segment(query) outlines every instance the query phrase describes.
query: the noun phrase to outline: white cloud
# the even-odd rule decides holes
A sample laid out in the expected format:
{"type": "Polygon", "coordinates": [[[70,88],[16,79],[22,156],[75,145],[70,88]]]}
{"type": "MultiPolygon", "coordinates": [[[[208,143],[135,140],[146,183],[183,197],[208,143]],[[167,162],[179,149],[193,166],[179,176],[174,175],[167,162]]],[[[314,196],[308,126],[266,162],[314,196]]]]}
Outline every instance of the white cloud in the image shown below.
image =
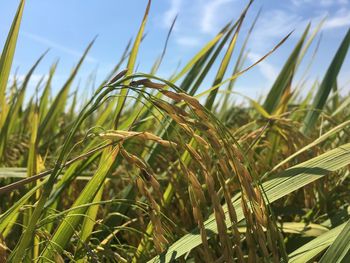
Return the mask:
{"type": "Polygon", "coordinates": [[[261,35],[268,37],[284,37],[285,35],[293,30],[303,22],[302,17],[294,13],[294,14],[284,10],[271,10],[263,15],[262,19],[261,19],[257,29],[255,32],[261,35]]]}
{"type": "Polygon", "coordinates": [[[201,40],[199,38],[187,36],[178,36],[176,39],[176,41],[179,45],[189,47],[195,47],[200,45],[201,44],[201,40]]]}
{"type": "Polygon", "coordinates": [[[300,7],[300,6],[309,4],[314,5],[325,7],[327,7],[339,5],[347,5],[349,2],[349,0],[321,0],[317,1],[311,0],[292,0],[293,5],[300,7]]]}
{"type": "MultiPolygon", "coordinates": [[[[82,56],[82,52],[77,51],[66,46],[50,40],[41,36],[27,32],[22,31],[21,34],[26,37],[30,39],[46,46],[49,48],[53,48],[72,56],[79,58],[82,56]]],[[[97,62],[97,58],[96,60],[94,57],[87,55],[85,59],[87,62],[91,62],[93,63],[97,62]]]]}
{"type": "Polygon", "coordinates": [[[340,9],[334,16],[330,17],[327,19],[323,28],[324,29],[330,29],[342,27],[350,25],[350,10],[348,9],[340,9]]]}
{"type": "Polygon", "coordinates": [[[337,5],[346,5],[348,2],[348,0],[320,0],[319,2],[321,6],[327,7],[337,5]]]}
{"type": "MultiPolygon", "coordinates": [[[[48,80],[48,75],[46,74],[41,74],[37,73],[39,74],[32,74],[28,83],[28,87],[31,89],[32,89],[36,88],[39,83],[40,80],[41,82],[41,87],[38,88],[41,88],[44,83],[48,80]]],[[[26,76],[25,74],[11,74],[9,75],[8,84],[11,86],[16,78],[17,86],[18,84],[20,85],[22,84],[26,76]]]]}
{"type": "MultiPolygon", "coordinates": [[[[317,1],[313,0],[289,0],[280,8],[275,8],[267,3],[268,7],[262,13],[256,27],[253,32],[249,44],[249,49],[259,54],[264,54],[277,44],[277,43],[289,33],[293,31],[293,34],[285,45],[294,45],[305,29],[307,24],[311,21],[312,23],[311,33],[321,20],[327,16],[329,17],[324,24],[322,29],[331,29],[348,26],[350,25],[350,0],[321,0],[317,1]]],[[[174,38],[177,45],[188,49],[197,47],[210,35],[215,33],[226,23],[231,19],[237,18],[244,5],[243,1],[229,0],[194,0],[190,1],[176,0],[168,0],[169,8],[162,17],[164,19],[163,24],[170,25],[176,14],[181,13],[177,22],[177,27],[174,33],[174,38]]],[[[269,64],[263,63],[261,71],[265,71],[265,76],[271,76],[276,75],[274,70],[269,64]]],[[[249,11],[245,25],[249,27],[252,15],[249,11]]],[[[244,35],[245,30],[241,31],[244,35]]]]}
{"type": "Polygon", "coordinates": [[[208,2],[210,3],[205,4],[203,8],[203,13],[201,23],[201,28],[202,32],[207,33],[212,33],[215,29],[215,22],[217,19],[218,14],[220,14],[219,9],[226,4],[231,2],[234,0],[212,0],[208,2]]]}
{"type": "MultiPolygon", "coordinates": [[[[264,60],[257,65],[261,73],[265,78],[267,80],[271,83],[273,83],[277,77],[278,75],[278,71],[276,67],[275,67],[270,63],[265,60],[264,60]]],[[[262,55],[255,53],[250,53],[249,52],[248,57],[252,64],[259,60],[262,56],[262,55]]]]}
{"type": "Polygon", "coordinates": [[[320,0],[319,3],[322,7],[323,6],[327,7],[332,5],[336,2],[338,1],[330,0],[320,0]]]}
{"type": "Polygon", "coordinates": [[[269,50],[274,46],[288,34],[294,30],[292,37],[299,36],[302,31],[305,27],[307,23],[300,15],[287,11],[278,9],[269,11],[263,13],[254,31],[253,31],[250,43],[250,49],[255,51],[264,53],[269,50]]]}
{"type": "MultiPolygon", "coordinates": [[[[262,14],[258,24],[252,35],[252,39],[250,48],[255,51],[261,52],[271,48],[279,40],[286,36],[289,32],[293,31],[292,38],[299,38],[309,22],[312,21],[312,27],[310,31],[311,33],[323,18],[328,17],[323,25],[322,30],[326,30],[350,26],[350,10],[341,6],[337,12],[332,12],[323,10],[315,9],[313,13],[306,17],[299,14],[297,10],[293,11],[280,9],[270,10],[262,14]]],[[[299,0],[302,1],[309,1],[307,0],[299,0]]]]}
{"type": "MultiPolygon", "coordinates": [[[[44,76],[43,82],[44,81],[46,81],[48,77],[48,75],[46,74],[32,74],[30,78],[31,81],[38,82],[44,76]]],[[[22,82],[26,76],[27,75],[21,74],[10,74],[9,77],[9,81],[12,82],[16,79],[17,81],[22,82]]]]}
{"type": "Polygon", "coordinates": [[[237,18],[237,13],[239,14],[244,5],[243,1],[231,0],[193,0],[189,1],[179,0],[167,0],[168,8],[160,17],[160,26],[162,27],[169,28],[175,16],[179,14],[179,17],[175,25],[174,31],[174,35],[177,45],[187,47],[197,47],[200,43],[199,41],[219,31],[221,27],[232,19],[237,18]]]}
{"type": "Polygon", "coordinates": [[[164,13],[163,20],[164,26],[166,27],[170,27],[176,15],[179,13],[182,2],[182,0],[171,0],[170,6],[168,10],[164,13]]]}
{"type": "Polygon", "coordinates": [[[298,6],[298,7],[304,4],[307,4],[312,3],[313,0],[292,0],[293,5],[298,6]]]}

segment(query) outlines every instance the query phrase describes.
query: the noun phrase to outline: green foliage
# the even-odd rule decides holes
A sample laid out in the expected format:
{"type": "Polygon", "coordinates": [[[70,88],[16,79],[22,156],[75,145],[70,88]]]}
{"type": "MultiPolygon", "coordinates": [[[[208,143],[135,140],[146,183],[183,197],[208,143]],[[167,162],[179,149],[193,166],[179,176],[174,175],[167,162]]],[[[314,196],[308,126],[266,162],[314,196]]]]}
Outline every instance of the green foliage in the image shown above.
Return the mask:
{"type": "Polygon", "coordinates": [[[239,94],[233,91],[235,80],[268,57],[290,36],[288,35],[255,63],[244,67],[250,36],[258,19],[258,14],[247,34],[238,56],[234,56],[238,37],[244,33],[244,20],[253,1],[249,2],[235,22],[230,22],[187,62],[184,67],[167,80],[154,76],[165,57],[166,48],[175,20],[170,28],[163,51],[154,63],[150,74],[134,72],[147,24],[151,1],[147,5],[136,39],[128,43],[118,63],[86,102],[79,102],[79,89],[71,87],[94,41],[90,43],[57,94],[52,93],[52,80],[59,62],[52,63],[47,80],[43,78],[37,83],[36,93],[26,104],[25,95],[30,78],[45,54],[40,57],[20,84],[17,79],[9,85],[8,81],[25,1],[21,0],[0,58],[0,196],[0,260],[11,262],[169,262],[175,260],[195,262],[259,262],[264,260],[276,262],[349,261],[349,177],[350,153],[349,134],[349,97],[342,94],[336,80],[350,45],[350,30],[346,35],[320,84],[314,82],[305,98],[296,96],[302,85],[296,85],[294,80],[305,55],[320,29],[322,22],[309,37],[309,25],[299,40],[267,95],[264,103],[242,96],[249,103],[241,105],[229,102],[239,94]],[[211,77],[211,72],[213,87],[205,89],[204,80],[211,77]],[[198,101],[204,97],[204,106],[198,101]],[[40,95],[38,86],[44,87],[40,95]],[[126,70],[119,71],[125,63],[126,70]],[[226,77],[228,70],[232,75],[226,77]]]}
{"type": "Polygon", "coordinates": [[[12,63],[13,57],[15,52],[16,44],[23,12],[25,1],[21,0],[21,1],[12,24],[4,47],[1,53],[0,64],[0,108],[1,112],[0,119],[0,128],[2,128],[5,119],[7,115],[8,107],[6,100],[6,91],[7,85],[12,63]]]}
{"type": "Polygon", "coordinates": [[[327,101],[327,99],[332,89],[332,88],[336,87],[336,83],[337,77],[342,65],[345,58],[350,45],[350,29],[349,29],[341,44],[328,69],[325,75],[323,80],[320,85],[313,102],[311,111],[306,115],[303,128],[303,133],[308,133],[315,124],[317,120],[327,101]]]}

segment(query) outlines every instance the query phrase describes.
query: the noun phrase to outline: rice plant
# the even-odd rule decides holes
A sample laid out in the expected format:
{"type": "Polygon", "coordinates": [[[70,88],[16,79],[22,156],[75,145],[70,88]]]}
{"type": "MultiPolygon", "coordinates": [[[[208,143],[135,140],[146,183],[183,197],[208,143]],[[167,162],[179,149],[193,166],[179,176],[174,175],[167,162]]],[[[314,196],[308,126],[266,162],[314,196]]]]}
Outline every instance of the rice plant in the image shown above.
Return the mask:
{"type": "MultiPolygon", "coordinates": [[[[90,43],[57,94],[53,94],[51,83],[57,69],[57,61],[51,65],[47,79],[41,79],[37,85],[43,88],[40,94],[34,93],[25,103],[26,94],[31,76],[44,57],[46,52],[32,65],[23,81],[8,82],[25,2],[21,0],[0,57],[0,262],[316,262],[350,262],[349,186],[350,145],[349,140],[349,97],[340,93],[336,82],[350,44],[350,29],[346,34],[320,83],[316,82],[310,87],[295,82],[295,77],[311,44],[319,32],[322,25],[311,31],[309,24],[286,61],[270,90],[263,99],[257,101],[235,92],[235,81],[269,56],[289,38],[288,34],[268,52],[249,66],[243,67],[247,52],[246,45],[258,19],[254,20],[239,50],[236,44],[253,0],[249,2],[238,18],[229,23],[191,58],[184,67],[178,70],[168,79],[158,78],[157,71],[163,61],[166,47],[149,73],[137,72],[135,66],[139,48],[142,43],[151,4],[149,0],[135,40],[127,45],[120,60],[104,81],[97,86],[93,95],[82,103],[77,103],[77,89],[72,84],[94,41],[90,43]],[[207,87],[204,80],[211,71],[215,75],[211,87],[207,87]],[[232,103],[233,96],[243,96],[247,104],[232,103]],[[300,92],[308,88],[306,97],[300,92]],[[232,56],[235,51],[239,57],[232,56]]],[[[168,42],[175,20],[167,37],[168,42]]]]}

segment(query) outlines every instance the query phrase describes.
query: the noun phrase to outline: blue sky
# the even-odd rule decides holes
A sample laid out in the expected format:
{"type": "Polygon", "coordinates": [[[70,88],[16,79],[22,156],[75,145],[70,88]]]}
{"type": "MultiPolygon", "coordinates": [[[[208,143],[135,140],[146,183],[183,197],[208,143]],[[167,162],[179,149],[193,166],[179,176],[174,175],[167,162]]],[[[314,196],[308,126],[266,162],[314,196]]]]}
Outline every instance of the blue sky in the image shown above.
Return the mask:
{"type": "MultiPolygon", "coordinates": [[[[43,74],[47,74],[50,66],[55,60],[60,59],[56,75],[53,83],[56,90],[61,86],[89,42],[97,35],[97,39],[78,77],[81,92],[91,91],[91,87],[86,86],[86,79],[95,71],[97,81],[102,80],[118,61],[129,39],[135,37],[146,6],[146,0],[117,1],[113,0],[96,1],[90,0],[27,0],[13,66],[13,72],[18,68],[18,76],[24,75],[40,55],[49,47],[50,51],[33,76],[32,86],[43,74]]],[[[251,39],[249,47],[250,52],[246,64],[247,66],[267,52],[289,32],[295,30],[291,38],[267,60],[240,78],[237,84],[236,90],[254,98],[267,92],[283,64],[298,40],[307,23],[311,21],[314,26],[322,19],[327,17],[322,32],[322,39],[316,59],[309,73],[309,82],[323,75],[341,41],[350,25],[350,0],[256,0],[248,14],[239,40],[240,44],[258,11],[262,7],[262,13],[251,39]]],[[[178,19],[163,63],[157,74],[162,77],[169,77],[179,64],[183,65],[230,20],[236,19],[247,2],[242,0],[153,0],[146,30],[147,36],[142,44],[138,59],[139,71],[148,72],[157,56],[161,53],[168,30],[174,16],[178,13],[178,19]]],[[[19,1],[0,1],[0,45],[3,46],[19,1]]],[[[339,78],[340,85],[346,85],[344,91],[349,93],[350,67],[350,59],[348,55],[339,78]]],[[[306,57],[301,71],[307,66],[316,42],[306,57]]],[[[208,79],[202,89],[209,88],[212,80],[208,79]]]]}

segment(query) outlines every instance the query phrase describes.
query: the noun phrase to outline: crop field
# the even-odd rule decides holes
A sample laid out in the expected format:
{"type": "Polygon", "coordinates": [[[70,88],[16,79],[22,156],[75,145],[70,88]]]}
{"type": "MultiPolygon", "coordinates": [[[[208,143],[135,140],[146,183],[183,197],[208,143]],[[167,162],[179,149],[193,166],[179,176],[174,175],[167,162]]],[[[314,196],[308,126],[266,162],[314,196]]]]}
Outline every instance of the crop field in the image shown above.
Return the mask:
{"type": "Polygon", "coordinates": [[[133,39],[126,47],[120,60],[102,83],[96,83],[94,94],[81,100],[74,82],[95,41],[89,44],[58,92],[52,90],[52,80],[56,73],[57,63],[47,69],[48,77],[38,81],[36,92],[28,92],[28,83],[47,52],[36,60],[24,79],[10,78],[25,2],[20,0],[1,52],[0,68],[0,262],[277,262],[350,262],[350,97],[339,88],[337,80],[350,45],[350,29],[339,42],[323,76],[313,82],[295,81],[295,74],[302,75],[301,66],[309,63],[305,54],[317,52],[313,45],[320,33],[322,23],[314,27],[308,25],[294,44],[269,91],[257,100],[235,91],[236,80],[245,78],[246,73],[267,59],[291,38],[288,34],[258,59],[249,64],[246,55],[251,33],[259,21],[258,17],[249,25],[245,19],[253,1],[248,2],[241,14],[225,26],[190,59],[165,80],[156,74],[161,65],[167,63],[165,56],[176,18],[171,26],[162,52],[149,72],[138,72],[137,60],[142,47],[150,9],[157,2],[144,1],[144,16],[138,18],[140,26],[133,39]],[[242,97],[245,103],[234,103],[234,97],[242,97]],[[238,37],[244,39],[244,45],[237,46],[238,37]],[[249,29],[246,33],[241,30],[243,26],[249,29]]]}

